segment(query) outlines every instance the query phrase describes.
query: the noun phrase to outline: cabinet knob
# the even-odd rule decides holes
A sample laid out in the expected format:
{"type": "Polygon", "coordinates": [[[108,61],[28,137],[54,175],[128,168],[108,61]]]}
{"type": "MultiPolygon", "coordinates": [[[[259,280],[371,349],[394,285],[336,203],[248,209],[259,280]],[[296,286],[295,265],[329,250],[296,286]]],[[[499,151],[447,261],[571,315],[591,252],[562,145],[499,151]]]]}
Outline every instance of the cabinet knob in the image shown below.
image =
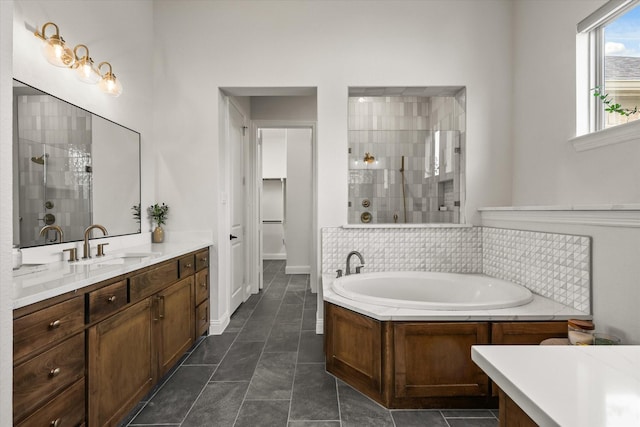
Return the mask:
{"type": "Polygon", "coordinates": [[[53,368],[49,373],[49,377],[53,378],[59,375],[61,371],[60,368],[53,368]]]}
{"type": "Polygon", "coordinates": [[[209,260],[208,259],[207,257],[203,257],[199,259],[201,260],[200,261],[205,263],[209,260]]]}
{"type": "Polygon", "coordinates": [[[51,421],[50,426],[53,427],[59,427],[61,423],[61,418],[54,419],[56,420],[51,421]]]}
{"type": "Polygon", "coordinates": [[[59,327],[61,323],[60,320],[55,320],[49,324],[49,329],[55,329],[59,327]]]}
{"type": "Polygon", "coordinates": [[[116,301],[116,297],[117,296],[113,295],[109,297],[108,296],[107,301],[108,303],[112,303],[116,301]]]}
{"type": "Polygon", "coordinates": [[[200,284],[203,288],[205,288],[206,290],[207,286],[207,282],[205,281],[200,284]]]}
{"type": "Polygon", "coordinates": [[[190,263],[189,263],[185,265],[185,268],[192,268],[192,264],[190,263]]]}

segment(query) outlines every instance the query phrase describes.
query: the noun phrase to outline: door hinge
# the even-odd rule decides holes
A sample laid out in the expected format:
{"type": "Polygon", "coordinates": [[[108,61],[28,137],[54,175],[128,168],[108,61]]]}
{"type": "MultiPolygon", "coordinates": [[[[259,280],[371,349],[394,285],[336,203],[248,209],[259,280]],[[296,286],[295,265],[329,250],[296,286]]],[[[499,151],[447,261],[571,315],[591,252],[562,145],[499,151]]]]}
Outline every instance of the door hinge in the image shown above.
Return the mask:
{"type": "Polygon", "coordinates": [[[455,149],[454,147],[454,153],[459,154],[461,153],[461,149],[460,147],[456,147],[455,149]]]}
{"type": "Polygon", "coordinates": [[[246,130],[249,128],[246,126],[242,126],[242,133],[244,137],[246,134],[246,130]]]}

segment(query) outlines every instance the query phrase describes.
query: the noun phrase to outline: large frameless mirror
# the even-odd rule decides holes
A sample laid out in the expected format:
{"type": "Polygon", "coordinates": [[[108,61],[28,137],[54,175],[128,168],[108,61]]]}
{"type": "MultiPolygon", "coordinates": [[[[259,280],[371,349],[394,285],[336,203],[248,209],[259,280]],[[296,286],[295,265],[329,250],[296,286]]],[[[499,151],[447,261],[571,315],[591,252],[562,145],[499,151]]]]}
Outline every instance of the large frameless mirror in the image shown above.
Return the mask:
{"type": "Polygon", "coordinates": [[[61,234],[49,226],[41,233],[45,225],[59,226],[63,233],[65,242],[82,240],[85,229],[92,224],[100,224],[106,227],[110,236],[140,233],[140,134],[18,81],[14,79],[14,134],[13,138],[14,242],[24,248],[59,243],[61,234]]]}
{"type": "Polygon", "coordinates": [[[463,212],[465,194],[464,175],[466,135],[466,88],[461,86],[449,87],[350,87],[348,101],[349,195],[348,224],[387,224],[464,223],[463,212]]]}

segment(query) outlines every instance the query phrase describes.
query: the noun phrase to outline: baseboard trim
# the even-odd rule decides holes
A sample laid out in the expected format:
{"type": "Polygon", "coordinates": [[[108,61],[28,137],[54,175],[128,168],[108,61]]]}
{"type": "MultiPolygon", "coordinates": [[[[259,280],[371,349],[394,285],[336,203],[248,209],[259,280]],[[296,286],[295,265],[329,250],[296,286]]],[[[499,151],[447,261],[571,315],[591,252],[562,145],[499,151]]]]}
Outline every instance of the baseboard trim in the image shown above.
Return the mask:
{"type": "Polygon", "coordinates": [[[306,266],[302,265],[304,266],[286,266],[285,269],[285,274],[310,274],[311,270],[310,266],[306,266]]]}
{"type": "Polygon", "coordinates": [[[263,256],[263,260],[286,260],[287,258],[286,253],[264,253],[263,256]]]}
{"type": "Polygon", "coordinates": [[[316,318],[316,334],[323,334],[324,332],[324,322],[323,318],[316,318]]]}
{"type": "Polygon", "coordinates": [[[221,335],[229,324],[230,322],[230,317],[227,311],[220,319],[210,319],[209,335],[221,335]]]}

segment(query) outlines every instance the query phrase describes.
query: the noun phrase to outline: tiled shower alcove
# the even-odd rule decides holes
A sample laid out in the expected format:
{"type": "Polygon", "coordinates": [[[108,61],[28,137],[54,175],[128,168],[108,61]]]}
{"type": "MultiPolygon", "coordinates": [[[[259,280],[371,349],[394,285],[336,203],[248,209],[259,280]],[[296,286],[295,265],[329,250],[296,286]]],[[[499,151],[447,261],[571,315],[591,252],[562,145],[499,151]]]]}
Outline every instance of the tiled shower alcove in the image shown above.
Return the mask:
{"type": "Polygon", "coordinates": [[[523,285],[533,292],[585,313],[590,313],[591,267],[591,237],[487,227],[357,228],[329,227],[322,230],[322,272],[332,274],[338,269],[344,269],[346,256],[352,250],[358,250],[365,258],[365,272],[390,271],[431,271],[461,273],[481,273],[523,285]]]}

